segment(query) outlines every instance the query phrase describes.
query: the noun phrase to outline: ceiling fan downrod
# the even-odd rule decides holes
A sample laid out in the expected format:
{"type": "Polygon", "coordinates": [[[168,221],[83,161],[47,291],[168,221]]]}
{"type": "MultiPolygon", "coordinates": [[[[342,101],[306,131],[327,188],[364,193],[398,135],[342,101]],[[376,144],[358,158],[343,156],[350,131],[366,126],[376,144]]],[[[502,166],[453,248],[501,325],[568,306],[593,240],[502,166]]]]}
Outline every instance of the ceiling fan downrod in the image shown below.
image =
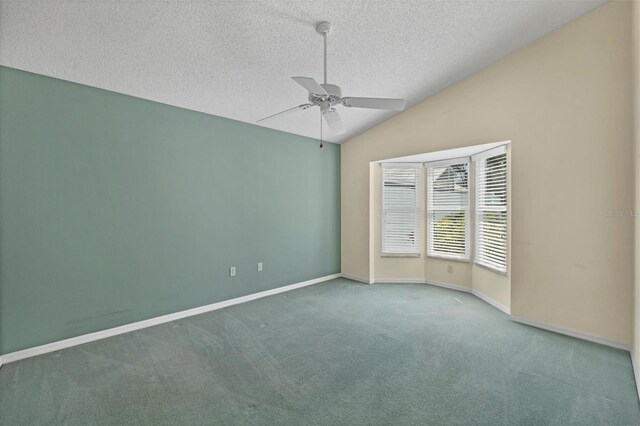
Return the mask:
{"type": "Polygon", "coordinates": [[[324,84],[327,85],[327,36],[331,33],[332,29],[332,25],[328,22],[324,21],[317,25],[316,30],[323,38],[324,50],[324,84]]]}
{"type": "MultiPolygon", "coordinates": [[[[327,85],[327,41],[328,35],[332,30],[332,25],[328,22],[324,21],[317,25],[316,30],[323,38],[324,58],[324,84],[327,85]]],[[[323,112],[321,109],[320,114],[320,148],[323,148],[322,127],[322,118],[323,112]]]]}

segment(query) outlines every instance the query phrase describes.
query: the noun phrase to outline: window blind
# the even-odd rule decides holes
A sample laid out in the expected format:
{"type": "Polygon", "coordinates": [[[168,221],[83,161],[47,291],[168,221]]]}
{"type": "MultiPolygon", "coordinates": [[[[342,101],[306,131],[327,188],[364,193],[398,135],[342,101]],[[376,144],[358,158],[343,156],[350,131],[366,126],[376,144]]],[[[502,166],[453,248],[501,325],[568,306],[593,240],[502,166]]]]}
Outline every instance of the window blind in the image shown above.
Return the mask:
{"type": "Polygon", "coordinates": [[[506,274],[507,267],[507,160],[505,147],[500,147],[474,159],[476,170],[476,240],[475,263],[506,274]]]}
{"type": "Polygon", "coordinates": [[[394,255],[419,256],[421,251],[419,228],[420,218],[419,187],[420,164],[407,163],[397,164],[383,163],[382,174],[383,188],[382,199],[383,203],[382,222],[382,255],[394,255]]]}
{"type": "Polygon", "coordinates": [[[427,255],[435,257],[442,257],[460,260],[469,260],[469,185],[468,176],[469,162],[467,158],[427,164],[427,255]]]}

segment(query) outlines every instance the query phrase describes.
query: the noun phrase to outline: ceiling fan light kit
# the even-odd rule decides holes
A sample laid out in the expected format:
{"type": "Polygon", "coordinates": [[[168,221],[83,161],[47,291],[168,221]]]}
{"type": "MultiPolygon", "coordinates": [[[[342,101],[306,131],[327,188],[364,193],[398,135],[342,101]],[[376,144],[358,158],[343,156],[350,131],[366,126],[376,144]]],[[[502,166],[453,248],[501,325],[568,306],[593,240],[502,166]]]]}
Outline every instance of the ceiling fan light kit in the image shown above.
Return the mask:
{"type": "Polygon", "coordinates": [[[405,109],[406,103],[403,99],[350,97],[342,97],[342,91],[339,86],[327,83],[327,39],[333,28],[329,22],[322,22],[317,25],[316,30],[323,38],[324,44],[324,83],[320,84],[310,77],[291,77],[294,81],[307,90],[309,102],[263,118],[257,121],[261,122],[313,107],[319,107],[321,114],[332,133],[337,134],[343,134],[346,130],[338,112],[335,107],[339,106],[361,108],[401,111],[405,109]]]}

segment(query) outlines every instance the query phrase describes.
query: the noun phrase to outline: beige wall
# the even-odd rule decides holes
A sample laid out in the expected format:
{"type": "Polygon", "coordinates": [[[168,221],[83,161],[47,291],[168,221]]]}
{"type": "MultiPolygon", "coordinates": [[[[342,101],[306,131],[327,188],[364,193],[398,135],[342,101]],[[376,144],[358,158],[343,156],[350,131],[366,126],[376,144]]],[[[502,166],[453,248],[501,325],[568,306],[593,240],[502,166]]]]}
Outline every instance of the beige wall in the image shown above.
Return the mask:
{"type": "Polygon", "coordinates": [[[633,219],[630,215],[611,217],[605,211],[622,211],[633,208],[633,166],[631,96],[631,3],[616,2],[607,4],[431,98],[342,145],[342,273],[368,280],[372,272],[369,231],[374,229],[370,220],[370,161],[511,139],[512,190],[511,205],[511,289],[504,289],[495,274],[478,278],[486,292],[510,299],[512,314],[630,344],[632,335],[633,219]]]}
{"type": "Polygon", "coordinates": [[[472,287],[472,262],[459,262],[427,257],[426,256],[424,264],[424,271],[425,281],[439,283],[451,284],[463,287],[470,288],[472,287]]]}

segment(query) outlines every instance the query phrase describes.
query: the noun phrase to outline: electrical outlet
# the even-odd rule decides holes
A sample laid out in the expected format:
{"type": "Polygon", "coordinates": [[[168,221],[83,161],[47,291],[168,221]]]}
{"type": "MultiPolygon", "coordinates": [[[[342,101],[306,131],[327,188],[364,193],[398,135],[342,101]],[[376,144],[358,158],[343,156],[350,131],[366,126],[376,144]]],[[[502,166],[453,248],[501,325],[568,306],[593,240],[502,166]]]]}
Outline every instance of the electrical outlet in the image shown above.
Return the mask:
{"type": "Polygon", "coordinates": [[[451,265],[447,265],[447,272],[449,273],[453,273],[453,266],[451,265]]]}
{"type": "Polygon", "coordinates": [[[229,276],[231,277],[235,277],[236,275],[236,268],[235,266],[231,266],[229,269],[229,276]]]}
{"type": "Polygon", "coordinates": [[[263,270],[263,264],[262,262],[258,262],[257,266],[257,270],[258,272],[262,272],[263,270]]]}

